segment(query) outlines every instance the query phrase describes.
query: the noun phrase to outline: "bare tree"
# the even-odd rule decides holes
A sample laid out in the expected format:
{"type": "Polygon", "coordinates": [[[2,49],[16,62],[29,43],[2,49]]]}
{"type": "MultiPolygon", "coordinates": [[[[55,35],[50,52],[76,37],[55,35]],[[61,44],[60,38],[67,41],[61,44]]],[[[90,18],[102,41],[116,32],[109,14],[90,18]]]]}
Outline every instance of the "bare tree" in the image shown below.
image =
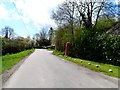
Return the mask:
{"type": "Polygon", "coordinates": [[[52,44],[53,32],[54,32],[52,27],[51,27],[48,33],[49,37],[50,44],[51,42],[52,44]]]}
{"type": "Polygon", "coordinates": [[[76,7],[78,11],[79,15],[79,17],[80,19],[81,17],[80,22],[81,20],[86,28],[91,28],[93,24],[93,21],[95,21],[95,26],[97,22],[102,10],[104,6],[105,2],[83,2],[79,1],[78,3],[77,1],[77,7],[76,7]]]}
{"type": "Polygon", "coordinates": [[[38,47],[39,45],[39,41],[40,37],[39,33],[37,33],[33,35],[33,39],[35,42],[35,47],[38,47]]]}
{"type": "Polygon", "coordinates": [[[3,37],[8,39],[9,38],[10,39],[14,37],[14,33],[15,34],[13,29],[7,26],[6,27],[2,29],[2,35],[3,37]]]}
{"type": "Polygon", "coordinates": [[[82,26],[82,24],[87,28],[92,28],[93,26],[93,30],[95,28],[99,19],[99,17],[101,17],[103,15],[110,16],[114,16],[115,14],[115,7],[112,2],[108,1],[104,2],[81,2],[81,0],[77,1],[77,0],[72,1],[68,0],[70,1],[66,1],[59,6],[56,11],[53,12],[52,18],[56,20],[57,23],[59,23],[58,26],[59,24],[62,25],[66,24],[70,25],[70,27],[73,35],[73,25],[77,23],[79,23],[80,26],[82,26]]]}
{"type": "Polygon", "coordinates": [[[75,16],[74,18],[75,14],[75,2],[73,1],[65,1],[65,2],[60,5],[59,5],[57,10],[53,11],[52,16],[53,19],[55,19],[57,24],[60,25],[67,25],[65,24],[69,25],[68,24],[72,27],[73,27],[75,16]]]}
{"type": "Polygon", "coordinates": [[[117,10],[119,5],[118,6],[116,5],[112,2],[108,0],[107,2],[107,0],[104,2],[81,2],[81,0],[78,2],[77,3],[77,9],[79,14],[79,18],[81,19],[79,19],[82,23],[83,21],[84,26],[87,28],[92,28],[93,26],[93,30],[94,30],[100,17],[103,17],[104,16],[108,18],[114,18],[117,13],[116,11],[119,11],[117,10]]]}
{"type": "Polygon", "coordinates": [[[48,46],[50,43],[49,39],[48,41],[48,36],[47,32],[45,28],[42,28],[41,32],[40,30],[40,36],[39,45],[42,46],[48,46]]]}
{"type": "Polygon", "coordinates": [[[76,15],[75,11],[76,7],[76,2],[72,0],[66,0],[65,2],[60,5],[59,5],[57,10],[53,12],[52,17],[52,18],[56,20],[56,22],[60,28],[62,26],[68,25],[71,32],[72,40],[73,42],[74,40],[74,25],[76,21],[75,15],[76,17],[75,13],[76,15]]]}
{"type": "Polygon", "coordinates": [[[46,28],[42,28],[42,31],[41,29],[39,36],[40,34],[40,40],[47,39],[47,33],[45,29],[46,28]]]}
{"type": "Polygon", "coordinates": [[[38,34],[40,33],[36,33],[33,37],[35,40],[39,40],[40,35],[38,34]]]}

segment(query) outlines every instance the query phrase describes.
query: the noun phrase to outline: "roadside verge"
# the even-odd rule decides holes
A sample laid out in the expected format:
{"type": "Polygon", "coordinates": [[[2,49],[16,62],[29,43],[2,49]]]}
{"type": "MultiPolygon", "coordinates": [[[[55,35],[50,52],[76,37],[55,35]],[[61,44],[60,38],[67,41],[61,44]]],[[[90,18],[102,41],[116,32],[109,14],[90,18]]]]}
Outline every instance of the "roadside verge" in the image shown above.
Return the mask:
{"type": "Polygon", "coordinates": [[[85,67],[97,72],[100,72],[109,76],[115,77],[116,78],[120,78],[120,73],[119,75],[120,67],[120,66],[116,66],[109,64],[101,63],[87,60],[80,59],[78,58],[74,58],[67,56],[65,56],[63,52],[55,51],[54,49],[53,54],[65,59],[66,60],[73,62],[77,64],[85,67]]]}
{"type": "Polygon", "coordinates": [[[28,58],[30,54],[34,52],[34,49],[30,49],[32,50],[28,50],[24,51],[14,54],[6,56],[5,55],[5,59],[3,56],[2,60],[2,70],[0,76],[1,78],[2,76],[2,82],[3,86],[5,83],[9,78],[22,64],[26,59],[27,58],[28,58]],[[11,63],[9,62],[13,63],[14,64],[9,64],[7,63],[11,63]],[[9,61],[11,60],[9,59],[13,60],[13,62],[9,61]],[[3,61],[4,60],[9,60],[7,61],[3,61]],[[10,59],[8,58],[10,57],[10,59]],[[5,65],[6,64],[8,65],[5,65]]]}

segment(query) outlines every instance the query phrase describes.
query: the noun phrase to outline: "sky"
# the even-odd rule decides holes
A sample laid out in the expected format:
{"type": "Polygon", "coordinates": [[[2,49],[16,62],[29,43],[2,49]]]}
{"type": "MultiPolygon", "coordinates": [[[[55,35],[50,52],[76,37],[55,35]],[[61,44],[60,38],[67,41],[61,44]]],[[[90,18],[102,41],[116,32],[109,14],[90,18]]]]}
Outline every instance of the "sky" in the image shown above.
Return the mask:
{"type": "Polygon", "coordinates": [[[45,27],[47,31],[50,27],[56,28],[54,27],[58,27],[57,26],[54,21],[50,18],[51,16],[51,12],[56,6],[64,1],[65,0],[0,0],[0,30],[6,26],[8,26],[14,29],[14,30],[16,34],[16,35],[25,37],[30,36],[31,36],[32,38],[33,34],[37,33],[44,27],[45,27]]]}
{"type": "MultiPolygon", "coordinates": [[[[47,30],[51,27],[55,28],[56,27],[58,26],[54,23],[56,22],[50,18],[51,16],[51,11],[56,8],[58,4],[62,3],[65,0],[0,0],[0,30],[6,26],[8,26],[14,29],[14,30],[16,34],[16,35],[24,37],[30,36],[32,37],[34,33],[39,33],[39,32],[44,26],[46,29],[47,30]]],[[[117,1],[119,0],[114,0],[117,1]]]]}

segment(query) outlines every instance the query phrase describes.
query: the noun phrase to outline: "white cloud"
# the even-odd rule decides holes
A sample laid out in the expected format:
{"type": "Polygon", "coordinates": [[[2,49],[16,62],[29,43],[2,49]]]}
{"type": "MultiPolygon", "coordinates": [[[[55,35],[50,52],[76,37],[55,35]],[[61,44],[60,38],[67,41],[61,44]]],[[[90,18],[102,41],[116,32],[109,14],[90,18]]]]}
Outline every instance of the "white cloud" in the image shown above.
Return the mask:
{"type": "Polygon", "coordinates": [[[57,5],[63,1],[65,0],[5,0],[7,1],[3,0],[4,1],[6,1],[4,2],[0,2],[0,21],[2,21],[2,19],[6,21],[9,20],[7,23],[9,23],[9,21],[19,20],[18,23],[21,20],[23,20],[19,23],[21,24],[16,23],[16,28],[15,26],[16,32],[17,33],[21,33],[23,34],[20,34],[24,36],[26,32],[30,35],[34,34],[35,33],[40,31],[38,30],[41,30],[44,26],[46,29],[46,31],[49,27],[53,26],[51,27],[56,27],[55,21],[50,18],[50,11],[56,7],[57,5]],[[18,27],[22,25],[22,23],[21,25],[22,21],[23,21],[23,24],[25,24],[25,27],[18,27]]]}
{"type": "Polygon", "coordinates": [[[120,0],[115,0],[115,4],[120,4],[120,0]]]}
{"type": "MultiPolygon", "coordinates": [[[[7,9],[5,3],[0,3],[0,19],[5,20],[11,20],[9,19],[13,20],[11,19],[20,20],[20,17],[17,12],[15,8],[13,8],[9,10],[7,9]]],[[[6,2],[10,5],[14,5],[10,2],[6,2]]]]}
{"type": "Polygon", "coordinates": [[[36,23],[35,25],[39,24],[42,25],[50,24],[54,26],[55,26],[55,24],[53,20],[51,19],[50,18],[50,10],[54,8],[56,7],[54,6],[58,6],[56,5],[60,3],[65,0],[25,0],[25,2],[22,0],[21,0],[14,1],[15,4],[19,12],[19,10],[22,10],[23,15],[22,18],[25,22],[26,23],[30,22],[29,21],[30,18],[34,23],[36,23]]]}
{"type": "Polygon", "coordinates": [[[9,11],[9,19],[21,20],[20,19],[20,17],[14,8],[13,10],[9,11]]]}
{"type": "Polygon", "coordinates": [[[0,19],[8,19],[9,15],[9,13],[5,8],[4,4],[2,3],[0,3],[0,19]]]}

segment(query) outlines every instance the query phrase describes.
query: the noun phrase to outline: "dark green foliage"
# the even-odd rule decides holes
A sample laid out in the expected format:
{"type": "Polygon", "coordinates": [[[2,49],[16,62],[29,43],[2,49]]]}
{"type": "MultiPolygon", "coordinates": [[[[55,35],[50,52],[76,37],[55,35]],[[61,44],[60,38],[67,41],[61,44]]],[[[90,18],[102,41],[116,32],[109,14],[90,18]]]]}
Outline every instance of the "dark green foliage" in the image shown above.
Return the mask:
{"type": "MultiPolygon", "coordinates": [[[[98,35],[94,34],[93,36],[88,35],[90,36],[86,36],[86,38],[84,38],[84,41],[76,43],[75,49],[76,53],[75,54],[71,54],[75,57],[83,58],[84,59],[88,59],[94,61],[106,63],[110,63],[115,65],[119,65],[120,63],[120,61],[118,61],[120,57],[120,36],[106,34],[104,33],[100,35],[96,34],[98,35]]],[[[82,38],[77,38],[80,39],[82,38]]]]}
{"type": "Polygon", "coordinates": [[[57,31],[56,32],[55,45],[56,46],[55,49],[60,51],[64,51],[63,38],[64,34],[64,30],[62,29],[60,29],[57,31]]]}
{"type": "Polygon", "coordinates": [[[119,35],[115,35],[109,34],[106,33],[108,29],[115,25],[116,22],[114,20],[110,19],[101,19],[97,24],[96,29],[94,30],[90,29],[80,28],[76,26],[74,26],[74,40],[72,43],[71,38],[71,36],[66,36],[71,34],[69,34],[69,32],[70,30],[65,28],[59,29],[58,30],[56,34],[56,49],[60,51],[65,51],[65,43],[69,41],[71,43],[69,56],[76,57],[78,57],[82,59],[86,59],[98,62],[106,63],[110,63],[116,65],[120,65],[120,37],[119,35]],[[72,44],[73,42],[75,44],[72,44]]]}
{"type": "Polygon", "coordinates": [[[2,44],[2,55],[8,54],[15,53],[29,49],[33,48],[35,44],[35,41],[31,39],[30,38],[29,36],[26,38],[21,37],[17,36],[19,37],[14,37],[15,33],[14,34],[14,29],[11,29],[13,28],[6,26],[8,27],[4,27],[6,28],[1,29],[0,34],[1,32],[2,37],[0,37],[2,44]]]}
{"type": "Polygon", "coordinates": [[[34,46],[34,41],[31,41],[26,38],[19,37],[19,38],[14,39],[10,39],[2,38],[2,55],[4,55],[8,53],[11,54],[11,53],[15,53],[29,49],[33,48],[34,46]]]}
{"type": "Polygon", "coordinates": [[[102,49],[103,53],[102,53],[104,60],[105,60],[109,63],[115,64],[116,65],[120,65],[120,36],[114,35],[103,34],[97,38],[100,39],[97,41],[101,41],[102,45],[101,43],[102,47],[102,49]]]}
{"type": "Polygon", "coordinates": [[[120,76],[118,70],[120,67],[118,66],[113,65],[109,64],[105,64],[105,63],[98,62],[87,60],[77,58],[69,57],[71,56],[66,56],[65,57],[64,52],[62,52],[54,50],[53,53],[54,54],[61,57],[62,58],[64,58],[66,60],[71,61],[77,64],[88,68],[95,71],[104,73],[105,74],[119,78],[120,78],[120,76]],[[113,71],[112,74],[109,70],[111,69],[113,71]],[[95,68],[98,67],[100,68],[95,68]]]}
{"type": "MultiPolygon", "coordinates": [[[[44,27],[41,32],[40,30],[40,33],[36,33],[34,36],[34,38],[36,42],[35,48],[36,47],[37,48],[41,48],[45,46],[47,46],[51,44],[51,39],[48,39],[47,37],[47,33],[44,27]]],[[[51,28],[51,30],[54,30],[52,28],[51,28]]],[[[52,35],[52,31],[51,31],[51,32],[52,35]]]]}
{"type": "Polygon", "coordinates": [[[96,32],[102,32],[102,33],[107,31],[109,29],[116,24],[114,19],[111,19],[101,18],[101,20],[97,22],[97,24],[96,29],[95,27],[96,32]]]}
{"type": "Polygon", "coordinates": [[[38,41],[39,45],[38,47],[46,46],[50,45],[50,40],[46,39],[43,39],[38,41]]]}
{"type": "MultiPolygon", "coordinates": [[[[110,34],[109,30],[112,27],[116,25],[116,23],[114,19],[117,13],[115,12],[116,6],[111,2],[88,2],[83,3],[73,2],[67,1],[60,5],[55,12],[53,12],[52,18],[57,22],[59,27],[61,27],[56,32],[56,39],[55,37],[56,45],[56,50],[63,51],[65,51],[65,46],[66,42],[70,42],[71,46],[70,44],[69,56],[76,57],[78,57],[84,59],[92,60],[97,62],[110,63],[116,65],[120,65],[120,61],[119,63],[120,57],[120,50],[119,52],[120,46],[120,36],[110,34]]],[[[110,31],[114,32],[114,30],[111,30],[110,31]]],[[[117,32],[120,30],[115,30],[117,32]]]]}
{"type": "Polygon", "coordinates": [[[72,44],[72,35],[70,31],[67,27],[63,27],[65,28],[59,28],[56,32],[55,42],[56,50],[62,51],[66,50],[65,49],[66,42],[71,42],[72,44]]]}

